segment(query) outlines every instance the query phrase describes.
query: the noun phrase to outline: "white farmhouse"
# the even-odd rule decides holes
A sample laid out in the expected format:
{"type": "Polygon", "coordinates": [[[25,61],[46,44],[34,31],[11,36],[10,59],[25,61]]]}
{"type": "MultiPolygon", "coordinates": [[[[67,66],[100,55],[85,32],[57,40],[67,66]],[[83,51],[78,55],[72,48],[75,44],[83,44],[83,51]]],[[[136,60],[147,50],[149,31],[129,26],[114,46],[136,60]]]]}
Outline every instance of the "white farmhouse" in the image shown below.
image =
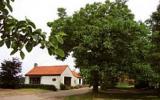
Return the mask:
{"type": "Polygon", "coordinates": [[[55,85],[57,89],[60,89],[60,85],[61,83],[68,86],[73,86],[82,85],[82,78],[79,74],[74,71],[71,71],[69,67],[66,65],[61,65],[59,66],[36,66],[28,72],[25,76],[25,84],[42,84],[51,85],[55,85]]]}

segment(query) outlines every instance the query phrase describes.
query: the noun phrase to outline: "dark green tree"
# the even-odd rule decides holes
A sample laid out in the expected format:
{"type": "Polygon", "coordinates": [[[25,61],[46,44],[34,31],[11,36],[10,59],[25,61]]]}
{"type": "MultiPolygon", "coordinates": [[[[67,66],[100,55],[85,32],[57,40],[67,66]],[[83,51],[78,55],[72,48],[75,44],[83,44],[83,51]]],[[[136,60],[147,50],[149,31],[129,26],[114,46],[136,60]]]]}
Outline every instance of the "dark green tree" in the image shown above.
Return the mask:
{"type": "Polygon", "coordinates": [[[148,20],[147,21],[147,22],[149,25],[151,29],[152,33],[151,38],[152,46],[150,50],[149,56],[149,60],[152,67],[155,72],[156,74],[157,72],[157,82],[160,83],[160,78],[159,80],[160,74],[160,3],[157,8],[157,11],[153,12],[150,19],[148,20]]]}
{"type": "Polygon", "coordinates": [[[22,64],[18,59],[14,58],[10,61],[11,60],[6,60],[2,63],[1,64],[1,70],[0,74],[1,80],[1,86],[4,88],[16,88],[20,85],[19,82],[20,84],[21,72],[21,66],[22,68],[21,64],[22,64]]]}
{"type": "Polygon", "coordinates": [[[150,20],[149,20],[152,31],[152,50],[151,48],[152,56],[151,54],[152,58],[151,60],[153,67],[154,65],[155,70],[159,72],[160,72],[160,61],[159,63],[160,59],[160,44],[159,46],[160,38],[160,4],[157,8],[157,11],[153,12],[150,20]]]}
{"type": "Polygon", "coordinates": [[[91,76],[91,71],[88,69],[82,69],[84,68],[80,69],[80,73],[83,78],[83,84],[90,84],[91,76]]]}
{"type": "Polygon", "coordinates": [[[64,15],[64,10],[59,11],[59,19],[47,24],[52,28],[52,33],[50,37],[51,38],[58,32],[63,32],[68,35],[64,39],[64,44],[59,47],[64,49],[66,57],[70,52],[73,52],[73,55],[76,59],[76,66],[82,69],[90,69],[91,71],[93,89],[96,93],[98,90],[98,85],[104,82],[103,76],[111,77],[114,73],[114,77],[106,79],[109,81],[116,82],[118,77],[119,73],[130,73],[134,63],[140,62],[139,59],[144,57],[143,55],[143,51],[139,48],[143,41],[145,41],[144,43],[148,42],[146,37],[149,33],[149,31],[143,23],[139,23],[134,20],[134,16],[128,8],[126,1],[122,0],[116,0],[115,2],[111,2],[108,0],[104,3],[87,4],[86,7],[82,8],[71,16],[67,16],[66,13],[64,15]]]}

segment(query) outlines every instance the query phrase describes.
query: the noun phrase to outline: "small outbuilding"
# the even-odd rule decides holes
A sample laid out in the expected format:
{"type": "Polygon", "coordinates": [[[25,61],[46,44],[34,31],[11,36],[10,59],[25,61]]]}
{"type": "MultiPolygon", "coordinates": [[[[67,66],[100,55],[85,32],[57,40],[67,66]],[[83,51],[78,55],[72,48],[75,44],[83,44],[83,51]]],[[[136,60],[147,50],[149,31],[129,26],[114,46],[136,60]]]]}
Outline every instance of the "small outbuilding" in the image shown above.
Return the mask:
{"type": "Polygon", "coordinates": [[[60,89],[60,85],[61,83],[68,86],[73,86],[82,85],[83,81],[82,78],[79,73],[75,72],[76,71],[71,71],[69,67],[67,66],[69,65],[59,65],[57,66],[36,66],[32,68],[34,69],[32,69],[26,74],[25,75],[25,84],[39,84],[52,85],[56,86],[57,89],[60,89]]]}

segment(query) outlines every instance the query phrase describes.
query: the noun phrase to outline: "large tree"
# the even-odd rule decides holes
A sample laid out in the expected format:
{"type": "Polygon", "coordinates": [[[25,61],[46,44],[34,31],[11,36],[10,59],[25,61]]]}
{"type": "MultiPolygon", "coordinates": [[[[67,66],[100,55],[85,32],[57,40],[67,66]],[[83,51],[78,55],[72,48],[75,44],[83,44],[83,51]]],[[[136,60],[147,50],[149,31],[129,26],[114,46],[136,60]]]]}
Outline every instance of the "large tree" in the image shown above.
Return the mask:
{"type": "Polygon", "coordinates": [[[51,38],[58,32],[63,32],[68,35],[64,39],[64,44],[60,47],[64,49],[66,56],[71,52],[73,52],[73,55],[76,59],[76,66],[82,68],[89,69],[91,70],[93,90],[96,92],[98,91],[98,85],[106,79],[100,79],[104,76],[108,75],[108,77],[113,77],[108,81],[116,81],[117,75],[122,72],[125,73],[130,72],[133,65],[133,63],[137,63],[139,58],[142,57],[143,59],[143,51],[139,48],[142,42],[146,43],[148,38],[145,38],[149,32],[145,25],[141,23],[134,21],[134,16],[128,8],[128,7],[123,0],[116,0],[115,2],[111,2],[108,0],[104,3],[87,4],[86,7],[82,8],[71,16],[66,15],[65,9],[59,7],[58,11],[59,19],[47,24],[52,28],[52,33],[50,37],[51,38]]]}
{"type": "Polygon", "coordinates": [[[160,84],[160,77],[159,79],[160,75],[160,3],[157,8],[157,11],[153,12],[150,19],[148,20],[147,21],[150,26],[152,33],[151,38],[152,46],[150,50],[149,59],[150,62],[152,67],[157,74],[156,77],[157,75],[157,82],[159,82],[160,84]]]}
{"type": "Polygon", "coordinates": [[[21,72],[21,66],[22,68],[21,64],[22,64],[18,59],[14,58],[10,61],[11,60],[5,60],[5,61],[1,63],[1,68],[0,66],[1,70],[0,74],[1,82],[1,86],[4,88],[16,88],[20,85],[19,82],[20,84],[21,72]]]}
{"type": "Polygon", "coordinates": [[[47,40],[46,38],[46,34],[48,34],[44,32],[43,33],[41,29],[37,29],[34,23],[30,20],[26,18],[25,20],[20,20],[20,21],[15,18],[9,14],[12,12],[12,8],[11,3],[15,1],[13,0],[0,0],[0,47],[6,44],[7,48],[12,48],[13,50],[11,53],[11,55],[17,52],[18,50],[20,53],[20,55],[23,59],[25,55],[22,49],[23,49],[24,46],[28,52],[31,52],[32,48],[40,44],[41,48],[47,48],[49,52],[50,55],[55,54],[62,56],[64,56],[63,52],[62,50],[58,48],[58,44],[63,42],[62,36],[63,38],[64,34],[60,33],[58,33],[54,36],[54,39],[47,40]],[[56,42],[59,41],[61,42],[56,42]]]}

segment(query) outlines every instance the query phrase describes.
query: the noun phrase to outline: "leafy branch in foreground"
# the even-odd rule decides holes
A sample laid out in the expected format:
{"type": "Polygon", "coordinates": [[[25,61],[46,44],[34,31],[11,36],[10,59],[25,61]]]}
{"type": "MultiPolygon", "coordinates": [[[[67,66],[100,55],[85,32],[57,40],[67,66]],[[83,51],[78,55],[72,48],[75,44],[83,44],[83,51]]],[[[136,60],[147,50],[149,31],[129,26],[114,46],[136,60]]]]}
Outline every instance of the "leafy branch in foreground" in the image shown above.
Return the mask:
{"type": "Polygon", "coordinates": [[[48,50],[50,55],[54,54],[58,55],[62,57],[64,56],[64,51],[57,47],[60,42],[61,44],[63,43],[63,39],[62,38],[63,34],[62,33],[58,34],[55,35],[53,39],[49,39],[49,41],[46,40],[46,34],[48,34],[44,32],[43,33],[41,29],[36,29],[36,25],[30,20],[26,18],[27,19],[23,20],[20,21],[16,19],[12,16],[9,13],[13,11],[12,9],[11,2],[14,2],[14,0],[1,0],[0,3],[0,46],[1,48],[4,44],[8,47],[6,48],[11,48],[13,49],[11,53],[10,54],[12,55],[19,51],[20,53],[21,58],[24,59],[25,55],[23,50],[21,50],[25,47],[28,52],[31,52],[34,46],[40,45],[42,49],[45,48],[49,48],[48,50]]]}

